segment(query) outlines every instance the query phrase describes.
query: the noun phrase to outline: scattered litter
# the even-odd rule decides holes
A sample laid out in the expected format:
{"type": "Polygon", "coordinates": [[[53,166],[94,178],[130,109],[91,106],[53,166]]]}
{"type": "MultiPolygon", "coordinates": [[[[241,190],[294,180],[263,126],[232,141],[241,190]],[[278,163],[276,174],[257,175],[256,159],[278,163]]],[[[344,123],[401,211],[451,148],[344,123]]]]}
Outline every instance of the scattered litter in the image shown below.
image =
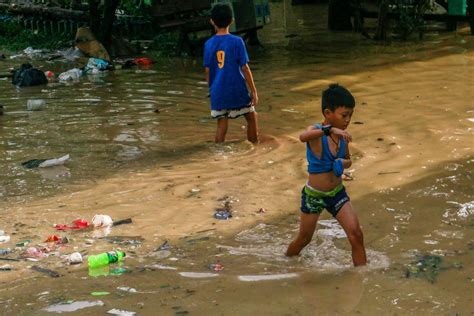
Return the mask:
{"type": "Polygon", "coordinates": [[[227,220],[231,218],[232,218],[232,214],[230,210],[222,209],[217,209],[214,214],[214,218],[221,220],[227,220]]]}
{"type": "Polygon", "coordinates": [[[71,226],[70,226],[66,224],[55,224],[54,227],[58,230],[62,231],[63,230],[76,230],[88,228],[90,225],[90,224],[87,220],[83,219],[78,219],[71,222],[75,225],[71,226]]]}
{"type": "Polygon", "coordinates": [[[134,288],[127,287],[123,286],[124,287],[117,287],[118,290],[131,293],[137,293],[137,290],[134,288]]]}
{"type": "Polygon", "coordinates": [[[62,237],[55,235],[51,235],[44,241],[47,242],[53,242],[57,244],[65,244],[69,243],[69,239],[66,237],[62,237]]]}
{"type": "Polygon", "coordinates": [[[264,208],[260,208],[257,213],[266,213],[266,209],[264,208]]]}
{"type": "Polygon", "coordinates": [[[157,269],[162,270],[177,270],[177,268],[176,267],[172,267],[158,264],[154,264],[150,265],[146,265],[145,267],[146,269],[155,270],[157,269]]]}
{"type": "Polygon", "coordinates": [[[5,243],[9,241],[10,241],[10,236],[6,235],[2,235],[1,237],[0,235],[0,243],[5,243]]]}
{"type": "Polygon", "coordinates": [[[167,250],[171,249],[171,246],[167,240],[165,240],[157,249],[157,251],[167,250]]]}
{"type": "Polygon", "coordinates": [[[124,224],[128,224],[132,223],[132,219],[130,218],[125,219],[116,221],[113,222],[113,226],[116,226],[124,224]]]}
{"type": "Polygon", "coordinates": [[[450,266],[443,265],[443,257],[436,255],[422,255],[424,256],[419,256],[417,260],[407,265],[405,275],[407,278],[414,277],[424,278],[433,284],[435,282],[440,271],[446,270],[450,268],[461,269],[463,266],[459,263],[455,263],[450,266]]]}
{"type": "Polygon", "coordinates": [[[189,191],[192,193],[197,193],[201,191],[201,190],[197,188],[193,188],[189,191]]]}
{"type": "Polygon", "coordinates": [[[109,292],[91,292],[91,295],[94,296],[103,296],[108,295],[111,293],[109,292]]]}
{"type": "Polygon", "coordinates": [[[213,273],[208,273],[190,272],[180,272],[179,274],[184,277],[193,278],[208,278],[215,277],[219,276],[219,274],[213,273]]]}
{"type": "Polygon", "coordinates": [[[138,236],[107,236],[109,237],[104,238],[110,243],[122,245],[141,245],[144,240],[142,237],[138,236]]]}
{"type": "Polygon", "coordinates": [[[95,302],[87,301],[77,301],[75,302],[68,302],[51,305],[43,309],[44,311],[51,312],[59,313],[68,312],[73,312],[82,309],[97,306],[104,306],[104,303],[101,301],[93,301],[95,302]]]}
{"type": "Polygon", "coordinates": [[[39,111],[43,110],[46,105],[46,101],[42,99],[31,99],[27,101],[27,103],[26,107],[27,111],[39,111]]]}
{"type": "Polygon", "coordinates": [[[2,265],[4,266],[0,266],[0,271],[10,271],[14,269],[9,265],[2,265]]]}
{"type": "Polygon", "coordinates": [[[76,81],[83,75],[83,71],[82,70],[77,68],[74,68],[60,74],[58,78],[60,81],[65,82],[72,81],[76,81]]]}
{"type": "Polygon", "coordinates": [[[36,247],[28,247],[25,253],[29,256],[38,258],[42,258],[48,256],[42,250],[36,247]]]}
{"type": "Polygon", "coordinates": [[[83,262],[83,260],[82,256],[79,252],[75,252],[75,253],[70,254],[68,258],[68,262],[71,264],[79,264],[83,262]]]}
{"type": "Polygon", "coordinates": [[[109,314],[121,316],[131,316],[136,315],[136,312],[133,312],[124,310],[116,309],[115,308],[108,311],[106,312],[109,314]]]}
{"type": "Polygon", "coordinates": [[[9,248],[5,248],[7,249],[0,249],[0,255],[6,255],[12,253],[12,250],[9,248]]]}
{"type": "Polygon", "coordinates": [[[287,274],[282,274],[262,275],[243,275],[238,277],[239,281],[250,282],[261,281],[274,280],[278,280],[292,278],[296,277],[299,275],[296,273],[285,273],[287,274]]]}
{"type": "Polygon", "coordinates": [[[23,247],[27,245],[33,241],[31,240],[26,240],[16,243],[16,246],[19,247],[23,247]]]}
{"type": "Polygon", "coordinates": [[[88,266],[91,268],[97,268],[97,267],[109,265],[111,263],[115,263],[121,261],[123,261],[123,259],[126,255],[124,252],[117,250],[113,251],[103,253],[96,255],[92,255],[88,256],[88,266]]]}
{"type": "Polygon", "coordinates": [[[211,264],[208,266],[210,270],[217,272],[224,270],[224,265],[218,262],[217,263],[211,264]]]}
{"type": "Polygon", "coordinates": [[[113,225],[113,221],[111,217],[107,215],[95,215],[92,219],[92,223],[94,227],[106,227],[111,226],[113,225]]]}
{"type": "Polygon", "coordinates": [[[29,169],[38,167],[42,168],[56,166],[63,165],[70,158],[69,154],[68,154],[58,158],[38,159],[34,159],[21,163],[23,167],[29,169]]]}
{"type": "Polygon", "coordinates": [[[49,83],[44,73],[40,70],[35,68],[30,64],[22,64],[19,69],[14,71],[12,79],[12,84],[18,87],[25,87],[41,85],[49,83]]]}
{"type": "Polygon", "coordinates": [[[51,277],[57,278],[55,277],[60,277],[60,274],[58,272],[48,269],[37,266],[32,266],[31,269],[38,272],[47,274],[48,275],[51,277]]]}

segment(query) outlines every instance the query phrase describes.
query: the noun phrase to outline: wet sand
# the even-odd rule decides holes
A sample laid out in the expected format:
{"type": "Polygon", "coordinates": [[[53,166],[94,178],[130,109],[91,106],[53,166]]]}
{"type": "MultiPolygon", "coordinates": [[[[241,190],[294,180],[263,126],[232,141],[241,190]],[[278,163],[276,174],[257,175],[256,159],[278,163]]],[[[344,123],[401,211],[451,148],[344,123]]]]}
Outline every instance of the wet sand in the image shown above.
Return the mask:
{"type": "MultiPolygon", "coordinates": [[[[61,279],[51,279],[26,269],[30,262],[19,262],[17,272],[2,272],[0,295],[6,313],[37,313],[47,305],[69,299],[94,301],[89,292],[108,289],[112,295],[100,298],[107,306],[80,310],[87,315],[117,307],[152,315],[158,307],[166,315],[188,310],[191,314],[252,314],[259,312],[308,315],[315,311],[332,314],[385,312],[407,314],[422,311],[444,314],[472,312],[472,300],[468,294],[474,277],[472,267],[472,208],[467,206],[467,217],[459,216],[459,204],[472,202],[474,109],[472,105],[473,91],[474,42],[464,28],[456,37],[451,33],[433,34],[433,40],[411,46],[385,47],[362,42],[356,34],[332,34],[332,38],[315,36],[310,18],[315,6],[292,8],[286,26],[277,22],[262,32],[262,42],[268,41],[267,52],[253,52],[252,64],[261,101],[258,107],[263,142],[255,147],[244,140],[243,121],[232,122],[227,143],[219,147],[208,142],[214,131],[214,122],[195,120],[207,116],[206,99],[190,100],[176,96],[180,109],[172,109],[161,123],[164,147],[150,149],[144,160],[115,169],[92,163],[90,169],[100,176],[66,185],[61,193],[1,202],[0,227],[12,236],[12,243],[29,238],[38,243],[53,233],[53,223],[68,223],[77,218],[91,219],[95,213],[108,214],[115,219],[133,217],[133,224],[114,227],[111,235],[142,236],[146,241],[139,247],[125,247],[130,256],[125,262],[133,273],[115,277],[89,278],[85,266],[65,267],[54,256],[44,260],[45,265],[64,273],[61,279]],[[340,82],[356,95],[357,105],[351,126],[354,181],[345,182],[362,224],[372,264],[363,271],[350,269],[350,253],[346,239],[318,237],[300,259],[288,260],[280,255],[297,230],[299,194],[306,177],[304,146],[297,139],[299,132],[320,119],[320,93],[330,82],[340,82]],[[405,268],[418,254],[434,254],[443,256],[447,268],[433,285],[422,278],[404,278],[405,268]],[[194,279],[179,276],[178,271],[211,272],[206,265],[220,259],[226,267],[216,278],[194,279]],[[238,281],[238,275],[297,273],[296,278],[252,283],[238,281]],[[227,200],[231,199],[234,217],[227,221],[216,221],[211,215],[227,200]],[[149,256],[166,239],[174,246],[168,258],[149,256]],[[143,267],[156,263],[176,267],[177,271],[143,267]],[[146,293],[122,293],[115,288],[125,285],[146,293]],[[352,52],[340,46],[344,41],[358,44],[352,52]],[[172,117],[185,116],[176,123],[180,128],[173,127],[172,117]],[[325,47],[333,40],[336,44],[333,53],[325,47]],[[457,261],[462,262],[463,269],[451,268],[457,261]],[[297,37],[282,38],[282,30],[297,37]],[[242,239],[237,236],[248,230],[250,235],[242,239]],[[244,255],[235,255],[236,246],[244,255]],[[170,146],[178,142],[176,153],[170,146]],[[264,214],[257,212],[261,207],[267,210],[264,214]],[[263,229],[254,233],[255,227],[263,229]]],[[[109,250],[111,245],[87,232],[69,234],[73,241],[62,253],[85,249],[89,254],[109,250]],[[85,246],[84,238],[95,239],[92,246],[85,246]]],[[[198,63],[185,75],[181,73],[174,84],[178,87],[180,76],[185,76],[187,84],[200,79],[198,63]]],[[[130,121],[141,118],[139,111],[126,119],[130,121]]],[[[124,134],[110,128],[111,138],[124,134]]],[[[275,13],[282,9],[282,4],[274,4],[275,13]]],[[[316,24],[322,35],[323,26],[316,24]]]]}

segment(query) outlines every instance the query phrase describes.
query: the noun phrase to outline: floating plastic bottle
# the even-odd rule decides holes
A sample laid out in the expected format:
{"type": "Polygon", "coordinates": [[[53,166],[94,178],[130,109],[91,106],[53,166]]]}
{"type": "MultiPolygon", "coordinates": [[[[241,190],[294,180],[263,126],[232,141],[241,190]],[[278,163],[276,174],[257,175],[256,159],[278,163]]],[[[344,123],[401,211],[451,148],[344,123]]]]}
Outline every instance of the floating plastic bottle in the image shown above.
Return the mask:
{"type": "Polygon", "coordinates": [[[46,105],[46,101],[42,99],[31,99],[27,101],[27,111],[39,111],[43,110],[46,105]]]}
{"type": "Polygon", "coordinates": [[[89,268],[95,268],[108,265],[111,263],[122,261],[125,256],[125,253],[121,251],[115,250],[117,251],[112,251],[104,253],[98,255],[94,255],[88,256],[88,264],[89,268]]]}

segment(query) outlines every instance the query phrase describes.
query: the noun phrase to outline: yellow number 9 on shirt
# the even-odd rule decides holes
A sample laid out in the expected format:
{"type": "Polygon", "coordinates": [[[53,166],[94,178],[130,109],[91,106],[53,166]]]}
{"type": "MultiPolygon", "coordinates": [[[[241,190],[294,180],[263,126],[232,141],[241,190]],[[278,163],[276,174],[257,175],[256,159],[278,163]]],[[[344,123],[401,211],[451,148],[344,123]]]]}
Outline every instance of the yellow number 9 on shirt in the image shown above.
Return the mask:
{"type": "Polygon", "coordinates": [[[224,67],[225,57],[225,52],[221,50],[219,51],[217,51],[217,58],[218,64],[218,68],[222,68],[224,67]]]}

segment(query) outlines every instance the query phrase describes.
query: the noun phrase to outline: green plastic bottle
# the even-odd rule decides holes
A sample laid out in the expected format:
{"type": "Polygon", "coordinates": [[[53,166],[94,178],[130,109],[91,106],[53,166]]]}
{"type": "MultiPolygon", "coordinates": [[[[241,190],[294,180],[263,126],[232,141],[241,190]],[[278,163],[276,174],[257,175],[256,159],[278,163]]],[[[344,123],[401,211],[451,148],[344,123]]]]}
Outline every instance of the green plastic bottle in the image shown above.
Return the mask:
{"type": "Polygon", "coordinates": [[[125,256],[126,256],[124,252],[117,250],[113,251],[112,251],[95,255],[88,256],[88,264],[89,268],[95,268],[108,265],[108,264],[117,262],[122,261],[125,256]]]}

